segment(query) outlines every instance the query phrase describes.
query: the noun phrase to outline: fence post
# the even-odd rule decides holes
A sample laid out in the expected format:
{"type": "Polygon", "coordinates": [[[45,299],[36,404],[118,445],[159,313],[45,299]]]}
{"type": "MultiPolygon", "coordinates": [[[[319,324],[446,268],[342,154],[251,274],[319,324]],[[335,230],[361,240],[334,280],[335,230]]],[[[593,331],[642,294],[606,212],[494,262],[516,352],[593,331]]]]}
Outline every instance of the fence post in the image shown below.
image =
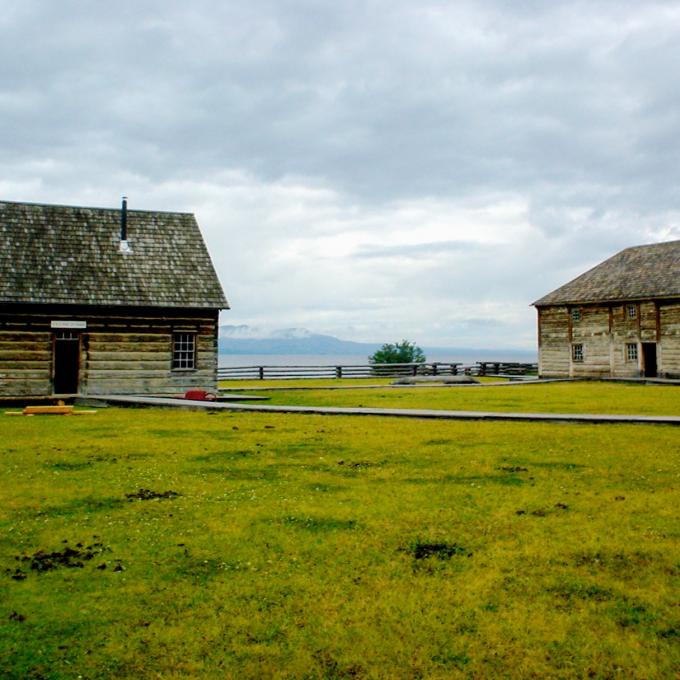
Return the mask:
{"type": "Polygon", "coordinates": [[[264,368],[265,367],[261,366],[259,368],[259,379],[262,380],[264,379],[264,368]]]}
{"type": "Polygon", "coordinates": [[[435,376],[439,375],[438,374],[438,366],[437,362],[434,362],[432,365],[432,374],[435,376]]]}
{"type": "Polygon", "coordinates": [[[336,374],[336,378],[341,379],[342,377],[342,366],[336,366],[335,369],[336,374]]]}

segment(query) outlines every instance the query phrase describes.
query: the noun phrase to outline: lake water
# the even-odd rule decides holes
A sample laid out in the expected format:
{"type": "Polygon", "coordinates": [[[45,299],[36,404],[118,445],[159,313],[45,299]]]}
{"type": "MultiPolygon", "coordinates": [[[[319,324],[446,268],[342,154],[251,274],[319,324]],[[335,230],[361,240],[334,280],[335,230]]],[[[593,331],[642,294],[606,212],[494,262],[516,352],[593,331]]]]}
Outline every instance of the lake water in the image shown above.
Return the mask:
{"type": "MultiPolygon", "coordinates": [[[[266,355],[256,354],[219,354],[219,366],[307,366],[366,365],[368,361],[368,355],[284,355],[270,354],[266,355]]],[[[426,352],[427,362],[458,362],[468,365],[473,364],[478,361],[503,361],[528,363],[537,361],[536,353],[531,351],[523,352],[514,350],[481,350],[477,352],[448,353],[426,352]]]]}

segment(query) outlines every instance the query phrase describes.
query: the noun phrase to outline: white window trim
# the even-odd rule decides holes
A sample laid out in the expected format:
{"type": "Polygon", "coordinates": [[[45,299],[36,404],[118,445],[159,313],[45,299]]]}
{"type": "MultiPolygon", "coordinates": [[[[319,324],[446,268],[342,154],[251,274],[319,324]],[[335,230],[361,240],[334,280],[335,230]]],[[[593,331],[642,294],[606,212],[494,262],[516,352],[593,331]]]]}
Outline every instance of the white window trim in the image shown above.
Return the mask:
{"type": "Polygon", "coordinates": [[[196,340],[197,332],[187,331],[177,331],[172,333],[172,345],[171,368],[174,371],[191,371],[196,370],[196,348],[197,344],[196,340]]]}

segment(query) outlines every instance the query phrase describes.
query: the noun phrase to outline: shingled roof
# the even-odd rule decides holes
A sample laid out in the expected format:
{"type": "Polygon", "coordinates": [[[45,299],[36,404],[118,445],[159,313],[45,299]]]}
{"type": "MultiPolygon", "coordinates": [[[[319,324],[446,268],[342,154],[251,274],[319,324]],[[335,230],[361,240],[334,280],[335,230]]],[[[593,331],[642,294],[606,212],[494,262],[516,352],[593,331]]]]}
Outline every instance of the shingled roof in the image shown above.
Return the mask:
{"type": "Polygon", "coordinates": [[[9,202],[0,202],[0,303],[42,303],[189,308],[228,308],[227,302],[193,214],[132,210],[127,211],[127,237],[131,252],[125,253],[120,250],[121,210],[9,202]]]}
{"type": "Polygon", "coordinates": [[[563,304],[577,304],[659,298],[680,297],[680,240],[627,248],[571,281],[533,303],[536,307],[563,304]]]}

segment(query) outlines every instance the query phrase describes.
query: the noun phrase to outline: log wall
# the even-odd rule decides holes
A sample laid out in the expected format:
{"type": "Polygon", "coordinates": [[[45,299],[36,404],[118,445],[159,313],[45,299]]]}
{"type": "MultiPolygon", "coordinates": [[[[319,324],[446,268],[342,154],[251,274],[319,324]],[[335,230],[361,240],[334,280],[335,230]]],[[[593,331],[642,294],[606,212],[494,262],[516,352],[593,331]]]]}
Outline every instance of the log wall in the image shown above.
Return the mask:
{"type": "Polygon", "coordinates": [[[660,375],[670,378],[680,378],[680,302],[671,304],[664,304],[659,306],[659,340],[657,354],[660,375]]]}
{"type": "Polygon", "coordinates": [[[30,310],[25,306],[19,309],[6,307],[0,308],[0,396],[48,396],[53,394],[54,360],[52,321],[78,320],[86,322],[87,328],[75,331],[80,334],[79,359],[79,395],[112,394],[183,394],[187,389],[196,388],[215,391],[217,384],[217,336],[218,310],[189,310],[118,308],[113,309],[46,307],[30,310]],[[173,332],[196,332],[196,364],[194,369],[172,370],[172,344],[173,332]]]}
{"type": "MultiPolygon", "coordinates": [[[[611,377],[641,377],[641,349],[640,345],[641,331],[641,305],[635,303],[636,318],[630,318],[628,314],[628,304],[614,304],[610,306],[612,323],[611,328],[611,377]],[[636,344],[638,348],[638,358],[635,362],[627,359],[626,344],[636,344]]],[[[649,303],[644,303],[642,307],[647,308],[649,303]]],[[[653,325],[655,329],[655,311],[653,325]]]]}
{"type": "Polygon", "coordinates": [[[559,377],[568,376],[570,371],[570,334],[569,314],[566,306],[538,308],[539,330],[539,375],[543,377],[559,377]]]}
{"type": "Polygon", "coordinates": [[[656,343],[657,373],[659,377],[680,378],[680,300],[648,300],[642,301],[585,305],[577,307],[580,312],[580,320],[572,319],[573,306],[561,306],[538,308],[539,358],[539,374],[543,377],[641,377],[645,370],[642,343],[656,343]],[[575,362],[572,358],[572,346],[577,343],[583,345],[583,362],[575,362]],[[638,356],[637,361],[628,359],[626,348],[628,344],[637,344],[638,356]],[[628,305],[634,305],[634,316],[629,315],[628,305]]]}
{"type": "Polygon", "coordinates": [[[586,377],[602,377],[610,375],[610,335],[609,331],[610,317],[608,306],[592,306],[579,307],[581,318],[577,321],[571,321],[572,333],[572,344],[580,343],[583,347],[583,362],[571,361],[570,376],[575,378],[586,377]]]}

